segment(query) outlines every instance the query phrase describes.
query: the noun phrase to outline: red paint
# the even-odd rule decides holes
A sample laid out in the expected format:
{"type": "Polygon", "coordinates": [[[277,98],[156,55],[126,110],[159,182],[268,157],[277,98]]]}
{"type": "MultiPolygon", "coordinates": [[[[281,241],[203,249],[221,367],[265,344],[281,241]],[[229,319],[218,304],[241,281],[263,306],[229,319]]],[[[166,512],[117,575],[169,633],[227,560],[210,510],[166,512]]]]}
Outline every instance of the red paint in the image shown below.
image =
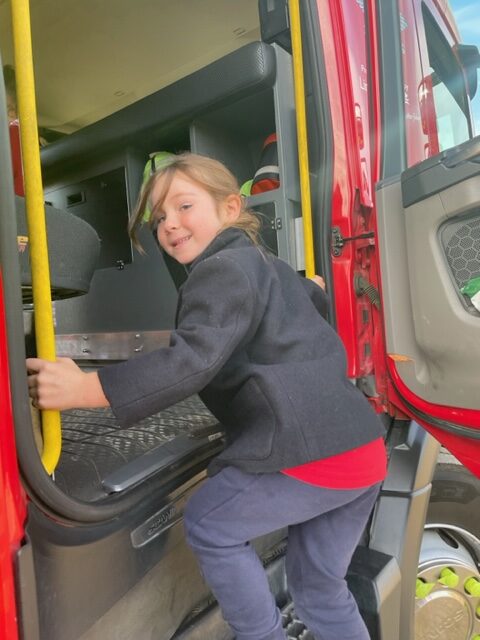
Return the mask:
{"type": "MultiPolygon", "coordinates": [[[[466,427],[470,427],[480,433],[480,410],[463,409],[429,403],[415,394],[405,385],[397,371],[393,360],[388,358],[388,370],[394,385],[401,397],[407,403],[426,415],[466,427]]],[[[396,399],[402,411],[421,424],[464,464],[471,472],[480,478],[479,440],[469,439],[446,432],[429,424],[416,416],[402,400],[396,399]]]]}
{"type": "MultiPolygon", "coordinates": [[[[371,149],[368,62],[365,32],[365,14],[359,3],[347,1],[338,2],[332,0],[328,3],[318,1],[319,25],[322,35],[331,117],[334,155],[332,169],[332,227],[337,227],[344,238],[367,233],[373,230],[373,221],[370,214],[373,204],[372,156],[371,149]]],[[[361,276],[372,282],[372,257],[374,253],[374,238],[346,242],[339,255],[332,257],[332,268],[335,285],[334,300],[336,310],[337,330],[346,348],[348,363],[348,375],[353,378],[366,376],[372,373],[374,368],[373,350],[375,342],[371,304],[365,296],[360,297],[355,294],[353,285],[355,277],[361,276]]]]}
{"type": "Polygon", "coordinates": [[[3,634],[1,639],[8,640],[16,640],[18,636],[13,567],[14,556],[21,544],[24,534],[23,526],[26,515],[26,498],[21,486],[16,456],[8,368],[8,363],[2,277],[0,272],[0,370],[2,374],[0,378],[0,438],[2,445],[0,449],[0,604],[0,628],[3,634]]]}
{"type": "Polygon", "coordinates": [[[12,165],[14,184],[14,190],[16,195],[24,197],[24,190],[23,171],[20,140],[19,123],[17,119],[9,124],[10,143],[11,149],[12,165]]]}
{"type": "MultiPolygon", "coordinates": [[[[352,231],[351,222],[351,212],[353,205],[352,195],[356,186],[351,182],[350,167],[352,162],[351,153],[354,137],[353,130],[349,132],[353,139],[346,139],[345,130],[345,119],[347,119],[348,106],[345,102],[345,96],[351,94],[346,69],[348,55],[343,44],[343,28],[340,12],[334,1],[329,3],[318,1],[317,5],[319,20],[319,27],[321,31],[332,126],[332,145],[334,154],[332,168],[332,226],[338,226],[344,236],[350,236],[352,231]]],[[[337,320],[337,330],[346,348],[348,360],[348,375],[355,376],[359,366],[356,349],[356,338],[352,321],[355,315],[354,311],[355,303],[351,289],[351,265],[352,247],[348,243],[344,248],[341,256],[332,260],[332,267],[335,285],[334,298],[337,320]]]]}
{"type": "Polygon", "coordinates": [[[406,401],[422,412],[442,420],[446,420],[456,424],[474,428],[480,431],[480,410],[466,409],[435,404],[430,403],[412,392],[402,380],[396,368],[393,360],[389,357],[388,362],[388,369],[394,383],[397,388],[406,401]]]}
{"type": "MultiPolygon", "coordinates": [[[[380,178],[381,165],[382,135],[382,113],[380,97],[381,93],[379,64],[380,54],[377,29],[377,3],[371,0],[368,5],[368,38],[369,48],[368,55],[370,62],[370,120],[371,132],[369,132],[372,143],[371,152],[371,176],[372,184],[376,184],[380,178]]],[[[391,413],[389,395],[385,353],[386,353],[382,311],[371,304],[372,322],[372,355],[374,363],[374,374],[377,397],[370,400],[377,410],[377,411],[391,413]]],[[[372,247],[370,258],[371,263],[370,276],[370,281],[377,291],[381,293],[381,278],[378,252],[377,247],[372,247]]],[[[377,227],[375,201],[371,212],[369,230],[372,230],[377,238],[377,227]]]]}
{"type": "MultiPolygon", "coordinates": [[[[333,178],[332,227],[338,227],[343,237],[349,237],[373,231],[376,237],[376,210],[371,198],[372,186],[380,179],[381,125],[380,82],[378,64],[379,54],[376,25],[376,2],[369,0],[367,15],[359,2],[345,2],[317,3],[324,51],[334,147],[333,178]],[[363,72],[369,61],[369,76],[363,72]]],[[[427,415],[467,426],[480,425],[480,412],[436,406],[423,401],[410,392],[405,385],[398,384],[395,368],[387,363],[382,315],[365,296],[357,297],[353,285],[355,276],[364,276],[377,290],[381,292],[381,278],[375,240],[359,240],[345,244],[339,255],[331,258],[335,287],[334,295],[338,330],[347,352],[349,377],[356,378],[374,374],[377,396],[371,400],[378,410],[400,417],[409,416],[408,403],[427,415]]],[[[410,166],[439,151],[435,113],[427,64],[428,56],[423,28],[420,0],[400,0],[401,39],[403,58],[407,164],[410,166]]],[[[460,443],[460,437],[442,435],[441,440],[461,451],[464,457],[473,456],[474,441],[460,443]]],[[[427,0],[427,5],[450,42],[452,34],[431,0],[427,0]]]]}

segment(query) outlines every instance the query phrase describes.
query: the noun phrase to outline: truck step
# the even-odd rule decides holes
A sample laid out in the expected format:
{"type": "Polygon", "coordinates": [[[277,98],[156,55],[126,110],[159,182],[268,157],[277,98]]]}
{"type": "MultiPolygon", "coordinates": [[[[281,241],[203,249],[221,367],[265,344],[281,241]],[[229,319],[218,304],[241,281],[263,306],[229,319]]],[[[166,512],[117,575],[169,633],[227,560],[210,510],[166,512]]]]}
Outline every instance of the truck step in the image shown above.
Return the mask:
{"type": "MultiPolygon", "coordinates": [[[[217,605],[213,606],[208,612],[175,635],[172,640],[203,640],[208,637],[211,640],[235,640],[232,630],[225,622],[217,605]]],[[[299,620],[294,611],[293,604],[294,603],[290,602],[281,609],[282,621],[282,625],[286,635],[286,640],[315,640],[314,636],[308,631],[303,623],[299,620]]]]}
{"type": "Polygon", "coordinates": [[[315,640],[314,636],[308,631],[303,623],[299,619],[295,613],[292,602],[289,602],[282,610],[282,624],[287,636],[287,640],[315,640]]]}

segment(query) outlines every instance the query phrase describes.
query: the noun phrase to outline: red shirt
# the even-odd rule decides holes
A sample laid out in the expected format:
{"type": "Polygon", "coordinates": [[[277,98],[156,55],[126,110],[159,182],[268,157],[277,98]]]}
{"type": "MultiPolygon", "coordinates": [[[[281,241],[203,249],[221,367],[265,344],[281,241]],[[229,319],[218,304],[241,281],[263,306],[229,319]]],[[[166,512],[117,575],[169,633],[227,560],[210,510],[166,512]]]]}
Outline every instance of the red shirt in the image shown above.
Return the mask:
{"type": "Polygon", "coordinates": [[[334,489],[356,489],[370,486],[383,480],[386,476],[387,458],[383,438],[379,438],[362,446],[330,457],[283,470],[282,473],[312,485],[334,489]]]}

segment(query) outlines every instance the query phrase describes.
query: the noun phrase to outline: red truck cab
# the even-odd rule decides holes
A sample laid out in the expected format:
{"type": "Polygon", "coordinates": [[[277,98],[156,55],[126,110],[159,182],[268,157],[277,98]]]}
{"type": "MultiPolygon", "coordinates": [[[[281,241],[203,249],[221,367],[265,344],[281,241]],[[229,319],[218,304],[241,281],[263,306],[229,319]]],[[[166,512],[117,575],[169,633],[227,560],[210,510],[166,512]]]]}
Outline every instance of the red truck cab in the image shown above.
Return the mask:
{"type": "MultiPolygon", "coordinates": [[[[324,276],[331,300],[330,319],[346,346],[349,377],[366,395],[386,424],[390,471],[347,576],[373,640],[470,639],[480,636],[479,424],[480,313],[468,291],[480,272],[480,140],[474,136],[471,102],[476,90],[478,49],[461,44],[448,3],[435,0],[307,0],[300,2],[308,149],[298,142],[294,82],[299,70],[292,45],[288,3],[284,0],[189,3],[138,3],[119,3],[113,15],[101,1],[75,5],[56,21],[41,7],[32,17],[37,39],[38,92],[59,86],[42,118],[47,125],[62,117],[64,135],[41,150],[57,352],[92,370],[166,345],[173,326],[177,291],[186,273],[162,258],[147,230],[142,235],[146,256],[136,251],[125,232],[150,157],[161,151],[191,150],[218,158],[244,183],[254,178],[266,138],[276,133],[279,181],[275,189],[249,196],[249,205],[262,214],[264,243],[301,273],[305,266],[298,154],[308,153],[316,272],[324,276]],[[56,84],[46,62],[64,55],[69,33],[77,71],[56,84]],[[84,89],[85,68],[104,78],[102,87],[84,89]],[[92,66],[85,43],[103,50],[92,66]],[[120,67],[126,89],[114,93],[120,67]]],[[[71,411],[62,414],[62,455],[53,477],[45,472],[38,453],[42,446],[28,400],[24,357],[34,349],[29,242],[18,178],[13,182],[10,138],[0,94],[0,148],[4,170],[0,176],[0,498],[1,635],[7,640],[221,639],[232,638],[183,538],[182,512],[189,495],[203,482],[207,464],[223,447],[223,430],[197,398],[190,398],[128,429],[120,428],[109,410],[71,411]]],[[[287,532],[280,531],[255,541],[291,639],[310,637],[292,609],[283,567],[287,532]]],[[[9,55],[8,40],[0,29],[2,55],[9,55]]]]}

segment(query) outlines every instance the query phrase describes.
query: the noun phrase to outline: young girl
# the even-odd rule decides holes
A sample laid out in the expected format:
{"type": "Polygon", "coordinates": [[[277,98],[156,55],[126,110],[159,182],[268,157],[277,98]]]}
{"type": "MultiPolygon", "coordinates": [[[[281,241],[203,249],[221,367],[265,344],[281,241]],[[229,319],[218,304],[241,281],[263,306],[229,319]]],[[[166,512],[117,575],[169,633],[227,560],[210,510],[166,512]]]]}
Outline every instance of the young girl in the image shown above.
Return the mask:
{"type": "Polygon", "coordinates": [[[187,505],[184,521],[187,539],[198,558],[203,573],[238,640],[286,640],[280,616],[260,562],[249,542],[254,538],[288,525],[289,534],[286,566],[289,588],[297,613],[318,640],[368,640],[368,633],[345,580],[348,565],[369,517],[385,474],[386,460],[381,425],[365,398],[347,378],[345,356],[340,340],[321,314],[327,309],[323,289],[294,272],[287,264],[268,253],[256,242],[260,223],[254,214],[245,210],[235,177],[217,161],[192,154],[178,155],[150,178],[144,189],[130,230],[134,239],[147,203],[150,207],[152,226],[162,250],[187,267],[189,275],[179,294],[176,328],[171,335],[170,346],[93,373],[83,373],[71,360],[61,359],[55,363],[28,359],[30,394],[40,409],[111,406],[121,425],[128,425],[197,393],[226,429],[227,447],[209,466],[209,477],[187,505]]]}

